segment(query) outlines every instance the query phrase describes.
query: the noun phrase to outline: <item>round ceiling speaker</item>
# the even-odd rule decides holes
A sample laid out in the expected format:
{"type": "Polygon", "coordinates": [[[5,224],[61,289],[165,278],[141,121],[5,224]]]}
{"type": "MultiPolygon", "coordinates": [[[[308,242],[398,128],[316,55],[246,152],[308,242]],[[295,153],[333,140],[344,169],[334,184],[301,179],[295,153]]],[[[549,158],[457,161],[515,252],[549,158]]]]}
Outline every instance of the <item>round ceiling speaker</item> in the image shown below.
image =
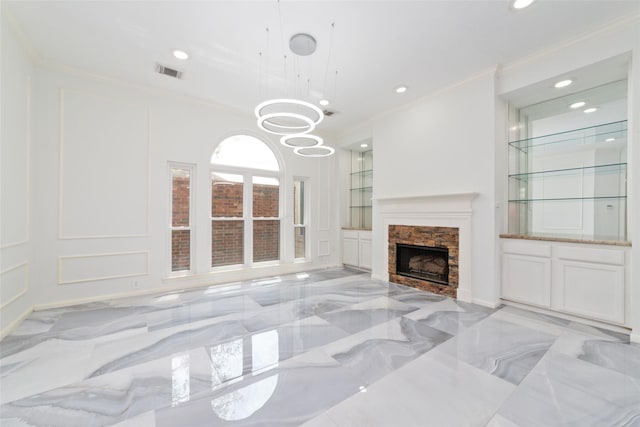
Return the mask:
{"type": "Polygon", "coordinates": [[[317,45],[315,38],[308,34],[303,33],[299,33],[292,36],[289,41],[289,46],[291,51],[297,55],[302,56],[307,56],[312,54],[315,52],[317,45]]]}

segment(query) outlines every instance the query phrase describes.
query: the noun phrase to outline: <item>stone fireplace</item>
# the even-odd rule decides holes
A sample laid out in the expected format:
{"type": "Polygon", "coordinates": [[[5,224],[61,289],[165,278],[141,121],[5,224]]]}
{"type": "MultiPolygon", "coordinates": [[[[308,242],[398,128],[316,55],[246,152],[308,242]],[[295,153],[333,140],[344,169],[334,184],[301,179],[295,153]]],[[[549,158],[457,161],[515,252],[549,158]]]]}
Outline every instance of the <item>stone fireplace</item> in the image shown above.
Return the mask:
{"type": "MultiPolygon", "coordinates": [[[[451,296],[466,302],[473,302],[471,266],[471,228],[473,212],[472,202],[478,193],[453,193],[416,196],[384,197],[373,198],[373,236],[372,277],[408,285],[451,296]],[[447,285],[436,281],[400,275],[396,272],[397,244],[413,246],[427,246],[447,249],[447,285]],[[393,226],[394,236],[389,231],[393,226]]],[[[431,263],[429,259],[414,259],[414,268],[423,262],[431,263]]],[[[421,270],[435,269],[432,263],[428,268],[421,270]]]]}
{"type": "Polygon", "coordinates": [[[457,296],[458,280],[459,232],[458,228],[447,227],[399,225],[389,225],[388,247],[389,279],[392,282],[414,287],[455,298],[457,296]]]}

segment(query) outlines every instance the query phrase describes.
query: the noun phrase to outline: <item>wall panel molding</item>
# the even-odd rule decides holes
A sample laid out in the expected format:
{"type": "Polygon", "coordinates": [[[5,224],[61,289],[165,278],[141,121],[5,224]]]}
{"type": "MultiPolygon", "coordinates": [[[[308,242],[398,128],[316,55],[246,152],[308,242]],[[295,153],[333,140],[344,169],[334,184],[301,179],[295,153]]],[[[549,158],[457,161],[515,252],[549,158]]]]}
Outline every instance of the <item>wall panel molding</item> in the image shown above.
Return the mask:
{"type": "Polygon", "coordinates": [[[318,241],[318,256],[329,256],[330,254],[330,241],[325,239],[318,241]]]}
{"type": "MultiPolygon", "coordinates": [[[[25,88],[25,129],[23,129],[25,137],[25,153],[24,176],[27,195],[24,204],[24,218],[26,218],[24,229],[24,237],[14,241],[6,242],[0,242],[0,249],[4,249],[27,244],[30,238],[30,204],[31,166],[31,147],[32,143],[31,138],[31,123],[32,107],[31,103],[32,79],[30,75],[27,74],[25,88]]],[[[13,210],[16,208],[12,206],[11,209],[13,210]]],[[[2,203],[5,203],[4,198],[2,203]]]]}
{"type": "Polygon", "coordinates": [[[29,263],[25,261],[25,262],[16,265],[5,270],[0,273],[1,281],[0,279],[2,291],[7,288],[7,283],[11,284],[12,278],[6,276],[11,276],[13,272],[13,280],[19,280],[19,270],[22,270],[22,287],[12,296],[2,295],[2,299],[0,303],[0,310],[17,300],[27,293],[29,288],[29,263]]]}
{"type": "Polygon", "coordinates": [[[144,276],[149,274],[149,251],[134,251],[130,252],[121,252],[58,256],[58,284],[63,285],[106,280],[140,276],[144,276]]]}
{"type": "Polygon", "coordinates": [[[148,237],[150,218],[150,158],[151,115],[148,106],[133,104],[118,98],[73,89],[61,88],[60,92],[58,193],[58,240],[122,238],[148,237]],[[120,144],[119,148],[110,148],[103,150],[109,158],[105,159],[107,166],[99,167],[100,161],[93,164],[70,160],[74,154],[84,159],[85,140],[78,141],[79,135],[95,145],[94,150],[99,151],[104,145],[113,146],[120,144]],[[128,111],[119,116],[121,123],[116,120],[112,123],[100,122],[104,129],[97,126],[91,128],[96,134],[85,135],[86,129],[81,129],[83,115],[98,121],[104,116],[116,116],[101,110],[116,112],[128,111]],[[106,186],[105,179],[113,182],[124,194],[120,200],[116,199],[113,192],[100,192],[100,186],[106,186]],[[122,214],[113,206],[131,207],[126,203],[144,203],[134,210],[138,217],[122,214]],[[96,231],[86,230],[89,226],[78,220],[77,215],[90,218],[92,226],[97,227],[96,231]],[[123,172],[130,174],[132,170],[139,170],[140,174],[129,181],[117,174],[123,172]],[[138,194],[133,194],[133,184],[144,178],[144,191],[139,185],[138,194]],[[83,101],[96,109],[91,112],[72,103],[83,101]],[[137,146],[130,141],[138,141],[144,138],[144,150],[139,145],[137,154],[133,149],[137,146]],[[88,188],[82,188],[77,183],[87,179],[86,186],[96,188],[95,194],[88,188]],[[139,223],[134,232],[128,218],[135,218],[139,223]],[[131,117],[137,117],[138,122],[126,122],[131,117]],[[111,136],[105,142],[103,132],[111,136]],[[114,200],[102,200],[100,194],[114,200]],[[128,154],[114,157],[115,152],[128,154]],[[69,130],[69,123],[73,123],[74,130],[69,130]],[[76,185],[75,193],[69,187],[76,185]],[[72,229],[84,226],[84,230],[72,229]],[[111,220],[121,223],[112,225],[111,220]],[[114,232],[104,232],[108,228],[114,232]],[[116,232],[119,227],[123,232],[116,232]]]}

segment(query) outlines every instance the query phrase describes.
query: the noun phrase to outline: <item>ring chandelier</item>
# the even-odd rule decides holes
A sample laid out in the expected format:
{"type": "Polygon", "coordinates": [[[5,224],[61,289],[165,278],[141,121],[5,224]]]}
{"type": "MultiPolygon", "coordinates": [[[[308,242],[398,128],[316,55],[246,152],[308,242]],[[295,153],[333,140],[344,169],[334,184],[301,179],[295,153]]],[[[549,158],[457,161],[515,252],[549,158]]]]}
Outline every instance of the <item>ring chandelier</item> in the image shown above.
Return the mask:
{"type": "Polygon", "coordinates": [[[324,118],[324,113],[316,106],[312,104],[301,100],[291,99],[274,99],[260,103],[255,109],[255,114],[258,119],[258,126],[268,132],[281,135],[288,135],[296,133],[310,133],[324,118]],[[277,118],[292,118],[306,122],[301,126],[294,126],[278,124],[277,118]],[[279,130],[272,129],[277,127],[279,130]],[[270,128],[269,130],[264,128],[270,128]]]}
{"type": "MultiPolygon", "coordinates": [[[[311,134],[324,119],[324,112],[318,107],[308,102],[297,99],[279,98],[265,101],[257,105],[255,109],[255,115],[257,119],[257,126],[265,132],[282,136],[280,140],[281,144],[294,150],[295,154],[305,157],[323,157],[332,155],[335,151],[332,147],[324,146],[322,137],[311,134]]],[[[289,45],[292,52],[299,56],[308,56],[315,52],[316,40],[310,35],[302,33],[291,37],[289,45]]]]}
{"type": "Polygon", "coordinates": [[[319,136],[308,134],[294,134],[292,135],[283,136],[280,140],[281,144],[287,147],[295,149],[296,148],[308,148],[315,147],[323,145],[323,139],[319,136]]]}
{"type": "Polygon", "coordinates": [[[329,146],[319,145],[320,146],[308,147],[298,147],[294,149],[294,153],[301,156],[306,157],[326,157],[331,155],[335,153],[335,149],[329,146]]]}
{"type": "Polygon", "coordinates": [[[332,147],[324,146],[322,137],[310,134],[324,118],[324,113],[316,105],[300,100],[283,98],[270,100],[260,103],[255,109],[258,127],[264,131],[276,135],[282,135],[280,141],[282,145],[294,149],[295,154],[304,157],[325,157],[336,153],[332,147]]]}

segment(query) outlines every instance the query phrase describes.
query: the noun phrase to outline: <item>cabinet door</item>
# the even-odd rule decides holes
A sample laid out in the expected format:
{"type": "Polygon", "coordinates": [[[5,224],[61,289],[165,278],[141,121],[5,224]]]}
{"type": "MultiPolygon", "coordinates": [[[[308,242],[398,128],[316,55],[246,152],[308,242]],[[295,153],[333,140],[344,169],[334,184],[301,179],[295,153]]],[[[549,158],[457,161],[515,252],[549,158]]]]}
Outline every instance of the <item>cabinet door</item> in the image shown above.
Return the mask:
{"type": "Polygon", "coordinates": [[[531,256],[511,254],[503,254],[502,265],[502,297],[514,301],[544,307],[550,307],[551,273],[551,260],[546,258],[531,256]]]}
{"type": "Polygon", "coordinates": [[[358,239],[354,238],[344,237],[343,240],[342,253],[343,251],[343,263],[347,265],[358,266],[359,264],[359,256],[358,239]]]}
{"type": "Polygon", "coordinates": [[[372,261],[371,240],[365,239],[361,239],[359,242],[359,267],[371,270],[372,261]]]}
{"type": "Polygon", "coordinates": [[[554,261],[554,308],[567,312],[596,319],[623,324],[625,320],[624,311],[625,288],[624,267],[620,266],[567,260],[560,260],[554,261]]]}

